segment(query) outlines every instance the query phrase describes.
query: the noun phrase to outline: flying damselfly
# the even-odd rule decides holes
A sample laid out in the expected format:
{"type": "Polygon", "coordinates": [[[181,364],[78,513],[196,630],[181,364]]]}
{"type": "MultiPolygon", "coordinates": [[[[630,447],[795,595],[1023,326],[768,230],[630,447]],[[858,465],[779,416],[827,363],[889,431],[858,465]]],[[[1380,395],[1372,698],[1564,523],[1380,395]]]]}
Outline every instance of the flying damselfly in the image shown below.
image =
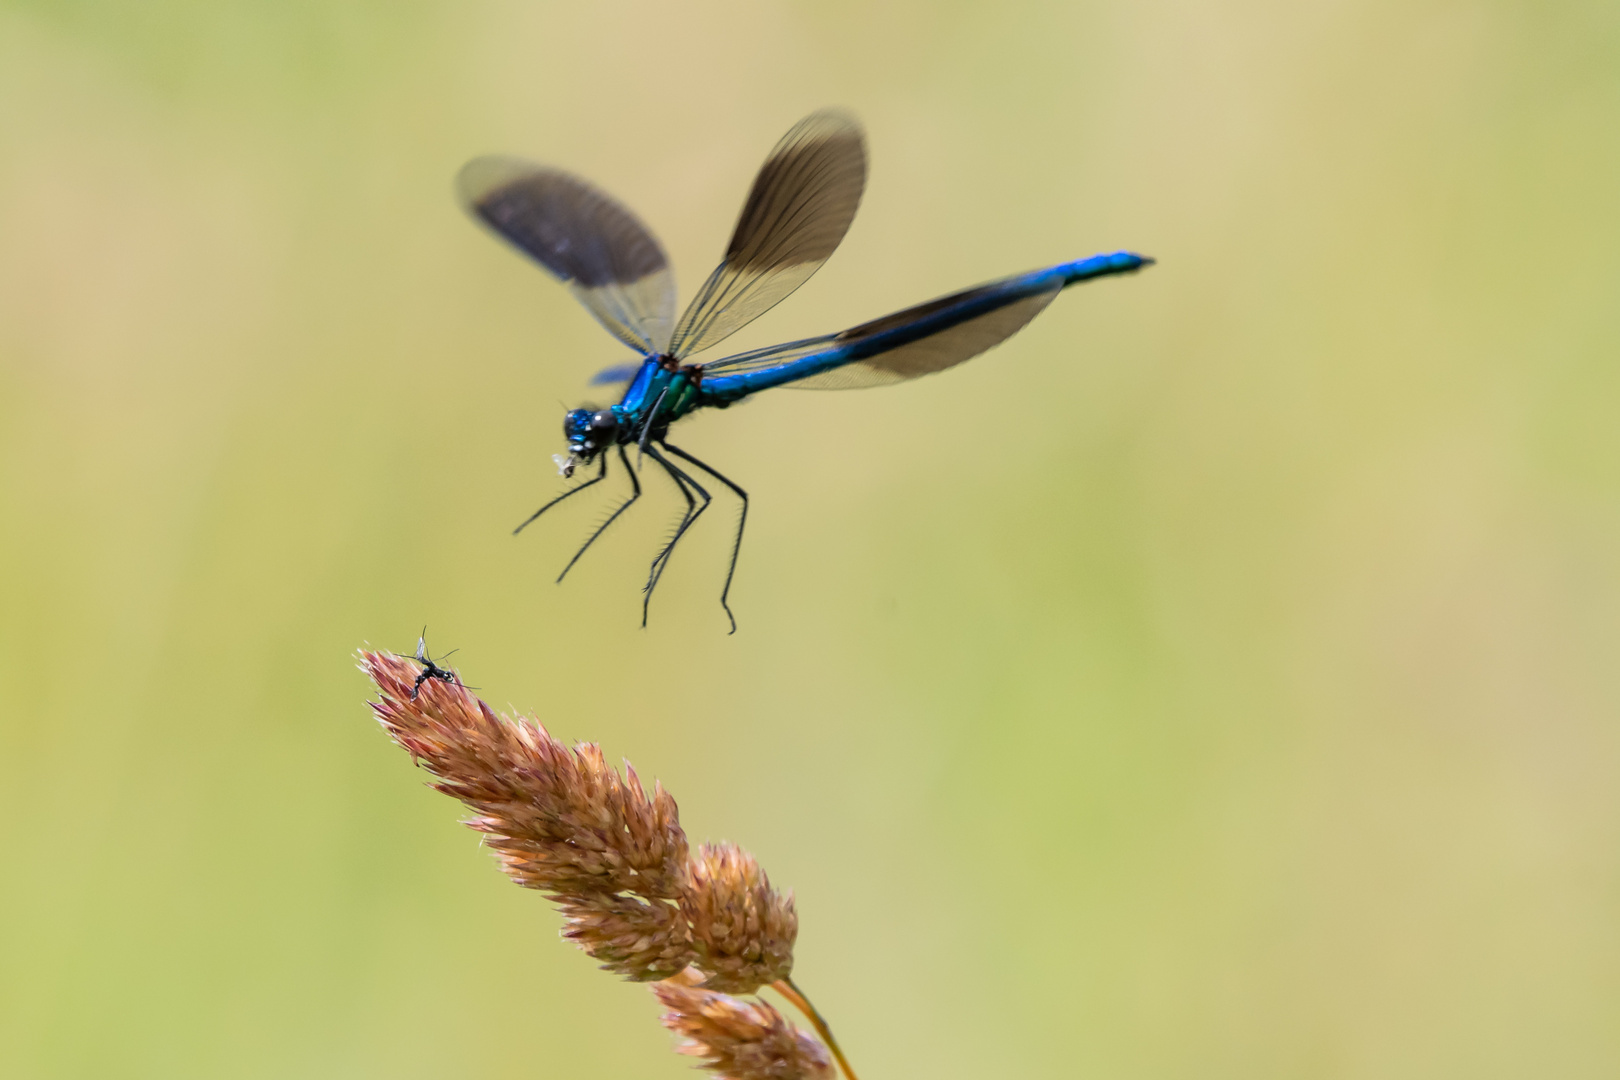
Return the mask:
{"type": "Polygon", "coordinates": [[[748,496],[738,484],[667,440],[671,424],[705,407],[723,408],[765,388],[846,389],[888,385],[949,368],[986,351],[1016,333],[1071,284],[1151,266],[1153,259],[1122,251],[1068,262],[982,284],[831,334],[776,345],[701,363],[687,359],[714,346],[792,293],[818,270],[843,240],[860,203],[867,172],[866,142],[859,122],[843,111],[823,109],[796,124],[773,149],[752,185],[723,259],[677,322],[673,273],[660,243],[628,208],[589,182],[556,168],[496,155],[470,161],[458,175],[457,189],[468,211],[560,279],[610,333],[640,357],[597,374],[595,384],[629,383],[618,405],[570,410],[563,421],[568,453],[554,458],[564,479],[596,461],[596,474],[548,502],[515,529],[517,533],[548,510],[607,478],[610,457],[620,459],[633,490],[589,536],[556,580],[561,581],[593,543],[642,495],[641,483],[626,451],[633,446],[668,474],[687,504],[679,523],[652,562],[644,589],[643,626],[651,597],[677,545],[713,500],[695,473],[714,478],[743,503],[720,599],[734,633],[736,626],[728,601],[747,516],[748,496]]]}

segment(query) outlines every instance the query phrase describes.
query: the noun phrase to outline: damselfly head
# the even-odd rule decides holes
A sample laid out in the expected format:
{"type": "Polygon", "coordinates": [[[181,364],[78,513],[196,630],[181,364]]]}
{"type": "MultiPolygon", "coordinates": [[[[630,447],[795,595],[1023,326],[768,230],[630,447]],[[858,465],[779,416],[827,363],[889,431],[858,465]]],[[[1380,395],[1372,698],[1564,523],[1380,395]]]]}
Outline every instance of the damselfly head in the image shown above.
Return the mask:
{"type": "Polygon", "coordinates": [[[597,454],[616,444],[621,422],[613,409],[593,410],[585,407],[569,411],[565,416],[564,433],[568,443],[569,454],[566,463],[558,456],[559,467],[564,477],[570,476],[574,468],[590,462],[597,454]]]}

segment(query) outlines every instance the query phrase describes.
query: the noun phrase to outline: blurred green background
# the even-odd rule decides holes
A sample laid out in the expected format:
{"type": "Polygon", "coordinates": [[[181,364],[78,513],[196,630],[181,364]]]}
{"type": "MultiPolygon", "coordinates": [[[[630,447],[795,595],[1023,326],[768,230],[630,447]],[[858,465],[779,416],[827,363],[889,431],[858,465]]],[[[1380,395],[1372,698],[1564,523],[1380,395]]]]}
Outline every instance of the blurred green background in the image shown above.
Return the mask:
{"type": "Polygon", "coordinates": [[[536,3],[5,0],[0,13],[0,722],[0,1072],[9,1077],[684,1077],[651,998],[555,940],[559,920],[539,897],[512,887],[369,717],[354,648],[413,649],[421,625],[493,704],[534,710],[562,738],[594,739],[673,789],[693,837],[742,841],[800,901],[798,972],[866,1077],[1607,1078],[1620,1071],[1620,126],[1620,6],[1598,2],[536,3]],[[1123,246],[1161,259],[1148,274],[1072,289],[1010,344],[947,375],[870,393],[778,393],[683,426],[681,441],[755,494],[729,638],[716,599],[729,539],[722,515],[690,539],[640,631],[638,583],[677,502],[661,487],[558,588],[550,582],[598,513],[580,505],[514,540],[508,530],[553,493],[561,413],[621,351],[557,285],[462,217],[449,180],[470,155],[511,152],[568,166],[625,198],[663,237],[688,295],[717,259],[756,166],[794,120],[827,103],[852,107],[868,125],[874,167],[862,212],[841,251],[807,287],[728,344],[743,348],[839,328],[994,276],[1123,246]]]}

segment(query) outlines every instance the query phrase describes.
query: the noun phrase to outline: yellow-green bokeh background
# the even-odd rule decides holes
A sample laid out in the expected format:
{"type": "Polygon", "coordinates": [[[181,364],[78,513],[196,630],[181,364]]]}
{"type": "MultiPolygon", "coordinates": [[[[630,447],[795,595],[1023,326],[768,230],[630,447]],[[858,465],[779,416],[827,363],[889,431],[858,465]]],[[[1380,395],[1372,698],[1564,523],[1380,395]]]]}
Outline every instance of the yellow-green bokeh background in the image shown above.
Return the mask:
{"type": "Polygon", "coordinates": [[[510,884],[369,719],[355,647],[458,646],[466,680],[666,782],[694,837],[742,841],[800,901],[799,972],[868,1078],[1592,1078],[1620,1068],[1620,10],[1612,2],[542,3],[0,2],[0,687],[0,1072],[9,1077],[683,1077],[646,991],[614,981],[556,938],[557,916],[510,884]],[[827,331],[993,276],[1122,246],[1160,257],[1150,273],[1071,290],[1011,344],[944,376],[867,394],[780,393],[686,424],[683,441],[755,493],[730,639],[715,600],[727,542],[718,518],[682,549],[643,632],[636,585],[676,502],[662,490],[558,588],[550,583],[595,513],[583,506],[514,541],[507,530],[553,492],[560,409],[584,397],[587,373],[624,355],[555,283],[463,219],[449,179],[476,152],[514,152],[570,166],[618,193],[660,231],[688,294],[716,259],[755,166],[794,119],[829,102],[854,108],[868,124],[874,165],[862,215],[820,276],[732,343],[742,347],[827,331]]]}

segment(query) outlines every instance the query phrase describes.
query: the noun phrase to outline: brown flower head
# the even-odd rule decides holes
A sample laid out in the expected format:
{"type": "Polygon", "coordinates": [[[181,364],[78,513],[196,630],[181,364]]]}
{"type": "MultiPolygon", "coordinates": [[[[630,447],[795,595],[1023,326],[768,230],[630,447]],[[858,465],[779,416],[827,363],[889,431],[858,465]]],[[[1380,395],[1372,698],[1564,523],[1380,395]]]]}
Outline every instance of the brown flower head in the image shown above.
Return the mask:
{"type": "Polygon", "coordinates": [[[784,896],[771,888],[768,878],[750,853],[732,844],[703,845],[691,859],[689,879],[680,906],[690,927],[696,959],[692,962],[708,975],[704,987],[729,993],[748,993],[790,975],[797,930],[797,918],[791,893],[784,896]]]}
{"type": "Polygon", "coordinates": [[[602,963],[602,967],[636,982],[666,979],[683,971],[695,958],[687,926],[676,905],[661,900],[643,901],[627,894],[585,897],[554,897],[567,920],[563,935],[602,963]]]}
{"type": "Polygon", "coordinates": [[[363,651],[362,666],[381,692],[372,709],[389,735],[435,778],[433,787],[460,800],[476,814],[467,824],[481,833],[515,883],[545,892],[566,917],[564,935],[611,970],[635,981],[657,981],[653,989],[667,1010],[662,1022],[685,1038],[680,1052],[706,1059],[701,1067],[729,1080],[834,1080],[832,1058],[855,1080],[828,1026],[789,978],[798,922],[791,893],[778,894],[751,854],[731,844],[705,845],[691,858],[674,800],[656,783],[650,797],[627,762],[623,777],[592,743],[565,747],[536,720],[498,715],[458,680],[422,658],[363,651]],[[728,994],[749,993],[769,983],[808,1016],[823,1041],[790,1025],[770,1004],[745,1002],[728,994]]]}
{"type": "Polygon", "coordinates": [[[647,898],[677,899],[684,878],[687,843],[674,801],[658,784],[649,799],[633,769],[622,778],[593,743],[570,749],[551,736],[537,720],[500,717],[461,684],[428,679],[413,702],[409,696],[417,673],[411,661],[386,654],[363,653],[363,664],[383,695],[372,707],[388,733],[439,780],[434,787],[462,801],[479,816],[469,823],[499,855],[504,871],[522,886],[573,895],[632,892],[647,898]]]}
{"type": "Polygon", "coordinates": [[[815,1037],[792,1026],[775,1008],[764,1002],[750,1003],[722,993],[663,981],[652,988],[667,1011],[661,1018],[662,1024],[685,1039],[677,1049],[681,1053],[706,1059],[700,1066],[727,1080],[832,1080],[835,1074],[829,1052],[815,1037]]]}
{"type": "Polygon", "coordinates": [[[611,969],[634,979],[659,979],[685,967],[690,958],[685,924],[674,904],[685,892],[688,848],[674,800],[657,784],[650,798],[632,767],[621,777],[593,743],[566,748],[536,720],[499,716],[460,683],[429,679],[418,685],[413,661],[388,654],[365,652],[361,663],[380,689],[381,700],[371,704],[382,726],[437,779],[433,786],[463,802],[477,815],[468,822],[497,854],[503,870],[518,884],[547,892],[569,915],[567,935],[611,969]]]}

